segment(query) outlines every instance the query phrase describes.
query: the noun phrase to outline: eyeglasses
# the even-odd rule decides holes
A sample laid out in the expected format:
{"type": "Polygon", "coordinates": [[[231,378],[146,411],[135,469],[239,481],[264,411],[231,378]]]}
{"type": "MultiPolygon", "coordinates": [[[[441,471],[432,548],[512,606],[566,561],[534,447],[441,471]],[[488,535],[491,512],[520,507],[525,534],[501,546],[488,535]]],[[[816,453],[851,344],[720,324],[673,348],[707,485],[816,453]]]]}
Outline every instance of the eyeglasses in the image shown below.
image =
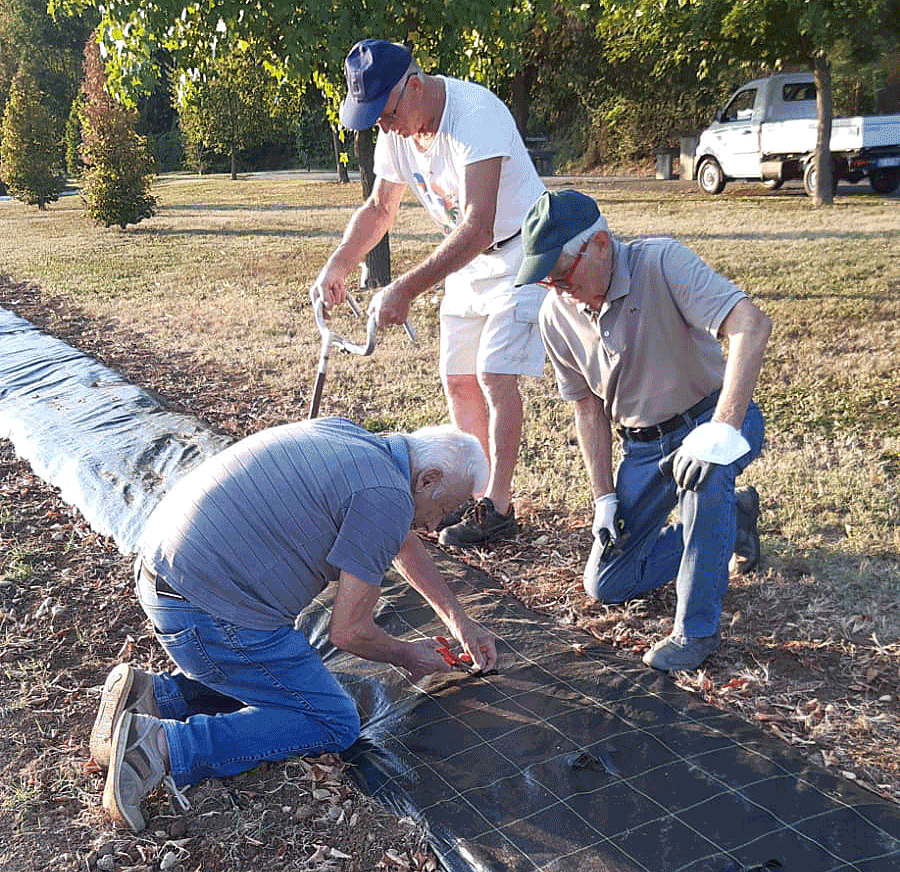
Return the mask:
{"type": "Polygon", "coordinates": [[[400,93],[395,103],[392,111],[388,112],[383,112],[379,117],[379,122],[393,123],[396,118],[396,114],[406,89],[408,83],[412,77],[417,74],[413,72],[407,76],[400,93]]]}
{"type": "Polygon", "coordinates": [[[562,277],[556,279],[549,276],[535,284],[545,288],[552,289],[558,292],[567,292],[572,290],[571,279],[590,242],[588,238],[582,245],[573,262],[562,277]]]}

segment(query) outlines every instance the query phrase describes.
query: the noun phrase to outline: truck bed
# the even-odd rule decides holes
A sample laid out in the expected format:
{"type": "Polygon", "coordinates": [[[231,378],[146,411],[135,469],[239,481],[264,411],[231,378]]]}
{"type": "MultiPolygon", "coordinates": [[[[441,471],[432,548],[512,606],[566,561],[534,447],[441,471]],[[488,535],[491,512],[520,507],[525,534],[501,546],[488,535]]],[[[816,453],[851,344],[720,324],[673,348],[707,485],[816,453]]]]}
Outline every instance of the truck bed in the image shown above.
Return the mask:
{"type": "MultiPolygon", "coordinates": [[[[900,115],[883,115],[879,116],[860,116],[833,119],[830,146],[832,152],[854,152],[863,149],[893,146],[900,146],[900,115]]],[[[775,122],[765,122],[761,125],[760,138],[760,151],[764,155],[801,154],[815,150],[817,121],[813,119],[793,119],[775,122]]]]}

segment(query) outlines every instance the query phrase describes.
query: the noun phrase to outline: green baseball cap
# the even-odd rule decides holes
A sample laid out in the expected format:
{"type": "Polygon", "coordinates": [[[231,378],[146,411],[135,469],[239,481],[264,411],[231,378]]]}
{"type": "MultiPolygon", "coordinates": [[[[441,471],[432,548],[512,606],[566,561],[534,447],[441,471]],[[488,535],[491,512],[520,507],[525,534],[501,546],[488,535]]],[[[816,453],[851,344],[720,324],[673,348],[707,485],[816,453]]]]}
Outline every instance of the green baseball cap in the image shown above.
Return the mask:
{"type": "Polygon", "coordinates": [[[565,189],[554,192],[544,192],[531,208],[525,218],[522,227],[522,244],[524,257],[515,281],[515,286],[530,284],[543,280],[553,269],[565,244],[595,223],[601,217],[596,202],[590,197],[571,189],[565,189]]]}

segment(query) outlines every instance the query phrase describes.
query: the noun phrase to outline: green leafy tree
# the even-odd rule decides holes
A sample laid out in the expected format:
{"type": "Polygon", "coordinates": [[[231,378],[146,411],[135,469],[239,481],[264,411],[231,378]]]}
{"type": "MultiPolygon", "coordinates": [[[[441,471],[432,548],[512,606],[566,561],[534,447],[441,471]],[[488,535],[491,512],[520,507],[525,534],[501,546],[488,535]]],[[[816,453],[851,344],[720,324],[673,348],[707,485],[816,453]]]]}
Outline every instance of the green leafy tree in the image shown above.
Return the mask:
{"type": "Polygon", "coordinates": [[[117,225],[123,229],[129,224],[138,222],[155,214],[156,201],[150,192],[154,171],[154,162],[148,151],[145,140],[137,135],[133,128],[135,113],[124,106],[105,91],[103,67],[96,39],[90,38],[85,46],[84,57],[85,80],[83,87],[85,101],[82,113],[82,158],[85,168],[82,193],[88,213],[94,223],[105,226],[117,225]]]}
{"type": "Polygon", "coordinates": [[[237,156],[239,151],[249,149],[262,142],[276,130],[295,104],[279,92],[277,82],[260,67],[248,45],[215,58],[208,71],[195,82],[185,75],[182,80],[180,106],[183,130],[187,132],[192,152],[203,146],[230,158],[231,178],[237,180],[237,156]]]}
{"type": "Polygon", "coordinates": [[[12,196],[30,205],[36,205],[43,210],[49,202],[57,200],[65,184],[62,168],[60,145],[57,138],[53,119],[45,105],[45,96],[40,92],[32,75],[23,64],[13,79],[4,114],[0,147],[0,175],[12,196]]]}

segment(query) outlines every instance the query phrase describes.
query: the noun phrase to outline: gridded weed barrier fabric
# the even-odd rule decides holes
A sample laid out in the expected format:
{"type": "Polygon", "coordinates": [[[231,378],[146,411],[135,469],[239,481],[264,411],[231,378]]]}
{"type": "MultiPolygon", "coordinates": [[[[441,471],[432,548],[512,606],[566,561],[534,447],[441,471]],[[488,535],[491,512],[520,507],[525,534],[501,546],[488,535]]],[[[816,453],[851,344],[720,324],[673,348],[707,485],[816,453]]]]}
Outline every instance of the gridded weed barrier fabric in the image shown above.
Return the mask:
{"type": "MultiPolygon", "coordinates": [[[[753,726],[678,689],[666,676],[531,611],[490,584],[485,577],[434,550],[433,555],[469,613],[497,633],[500,664],[495,675],[433,677],[421,688],[411,687],[398,670],[358,661],[327,644],[327,597],[310,607],[302,621],[330,667],[357,701],[364,723],[360,740],[347,754],[360,787],[397,811],[423,821],[430,830],[432,846],[451,872],[742,872],[772,870],[795,872],[895,872],[900,868],[900,808],[819,767],[802,754],[753,726]]],[[[413,591],[389,574],[377,621],[393,634],[413,638],[446,633],[413,591]]]]}
{"type": "Polygon", "coordinates": [[[0,437],[9,439],[38,476],[58,487],[67,503],[78,507],[94,530],[115,540],[123,554],[132,552],[145,520],[165,491],[182,475],[209,456],[225,447],[231,441],[213,433],[194,418],[166,410],[154,396],[125,381],[120,375],[0,307],[0,437]]]}
{"type": "MultiPolygon", "coordinates": [[[[896,872],[900,867],[900,808],[814,765],[804,755],[737,718],[702,703],[663,676],[527,609],[473,570],[432,548],[434,557],[470,613],[496,633],[501,660],[497,673],[477,677],[454,672],[412,687],[400,671],[339,652],[326,640],[330,600],[327,591],[301,616],[300,623],[359,706],[363,721],[362,738],[346,753],[361,789],[427,826],[432,846],[449,872],[760,872],[896,872]]],[[[191,418],[167,412],[152,396],[15,316],[0,310],[0,435],[10,438],[39,475],[58,487],[99,532],[113,536],[124,553],[130,552],[152,507],[178,477],[228,443],[191,418]]],[[[446,632],[415,593],[389,572],[379,604],[378,621],[391,634],[414,639],[446,632]]]]}

